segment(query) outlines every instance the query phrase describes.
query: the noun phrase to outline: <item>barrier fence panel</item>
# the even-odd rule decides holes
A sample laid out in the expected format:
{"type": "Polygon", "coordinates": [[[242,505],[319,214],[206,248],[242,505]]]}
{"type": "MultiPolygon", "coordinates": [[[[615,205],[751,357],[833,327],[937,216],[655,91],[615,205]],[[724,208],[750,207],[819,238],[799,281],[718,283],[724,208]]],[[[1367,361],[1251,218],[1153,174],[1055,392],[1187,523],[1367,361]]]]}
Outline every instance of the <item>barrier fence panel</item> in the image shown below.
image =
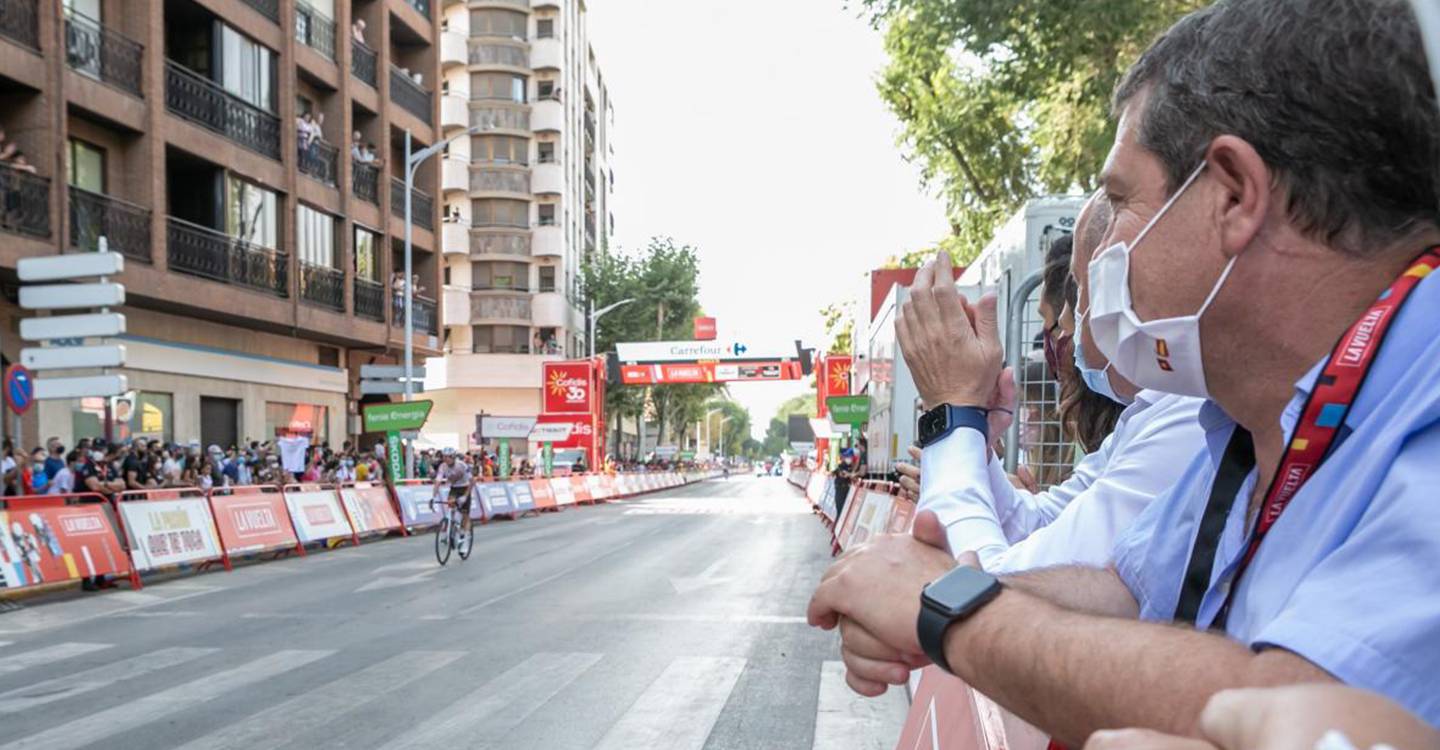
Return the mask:
{"type": "Polygon", "coordinates": [[[603,501],[610,498],[611,494],[607,489],[605,485],[605,476],[598,474],[591,474],[586,477],[588,491],[593,501],[603,501]]]}
{"type": "Polygon", "coordinates": [[[526,513],[532,513],[536,511],[536,502],[533,492],[532,483],[524,481],[506,482],[506,488],[517,517],[526,513]]]}
{"type": "Polygon", "coordinates": [[[91,493],[77,493],[66,495],[25,496],[0,499],[0,565],[0,588],[14,589],[48,583],[56,583],[103,575],[131,576],[133,564],[118,536],[109,513],[109,505],[101,495],[91,493]]]}
{"type": "Polygon", "coordinates": [[[359,539],[335,488],[309,484],[285,485],[282,492],[298,537],[302,543],[322,542],[337,538],[349,537],[353,543],[358,545],[359,539]]]}
{"type": "Polygon", "coordinates": [[[817,504],[821,514],[827,523],[834,523],[836,516],[836,489],[833,477],[827,476],[823,482],[823,493],[817,504]]]}
{"type": "Polygon", "coordinates": [[[844,551],[850,548],[856,520],[870,493],[862,487],[857,487],[851,491],[852,497],[847,500],[840,520],[835,526],[835,533],[833,539],[835,551],[844,551]]]}
{"type": "MultiPolygon", "coordinates": [[[[438,501],[432,509],[432,500],[437,497],[436,490],[429,480],[405,480],[394,486],[395,496],[401,511],[401,518],[406,527],[428,526],[436,524],[442,516],[443,507],[438,501]]],[[[448,498],[448,489],[438,497],[448,498]]]]}
{"type": "MultiPolygon", "coordinates": [[[[472,504],[480,506],[482,519],[488,521],[489,518],[499,515],[514,516],[515,511],[505,484],[500,482],[491,481],[477,484],[477,491],[480,502],[472,504]]],[[[472,518],[476,516],[476,510],[472,506],[472,518]]]]}
{"type": "Polygon", "coordinates": [[[569,477],[553,477],[549,481],[554,499],[557,506],[575,505],[576,498],[573,492],[573,485],[569,477]]]}
{"type": "Polygon", "coordinates": [[[248,554],[283,549],[295,549],[300,555],[305,555],[279,487],[251,485],[211,490],[209,497],[212,513],[226,555],[248,554]]]}
{"type": "Polygon", "coordinates": [[[571,475],[570,479],[571,485],[571,489],[574,499],[577,504],[594,504],[594,500],[589,488],[587,475],[571,475]]]}
{"type": "Polygon", "coordinates": [[[958,679],[931,665],[921,670],[915,687],[911,705],[897,748],[924,748],[938,750],[1042,750],[1049,745],[1049,739],[1045,734],[1002,708],[958,679]]]}
{"type": "Polygon", "coordinates": [[[197,488],[175,489],[131,491],[120,493],[115,500],[120,534],[127,544],[137,573],[167,566],[220,560],[228,570],[234,569],[221,545],[213,514],[205,492],[197,488]]]}
{"type": "Polygon", "coordinates": [[[529,482],[536,511],[553,510],[557,508],[558,502],[554,492],[552,482],[545,479],[534,479],[529,482]]]}
{"type": "Polygon", "coordinates": [[[397,512],[388,487],[383,484],[364,482],[342,484],[339,490],[340,497],[357,535],[382,534],[392,531],[404,532],[404,526],[397,512]]]}

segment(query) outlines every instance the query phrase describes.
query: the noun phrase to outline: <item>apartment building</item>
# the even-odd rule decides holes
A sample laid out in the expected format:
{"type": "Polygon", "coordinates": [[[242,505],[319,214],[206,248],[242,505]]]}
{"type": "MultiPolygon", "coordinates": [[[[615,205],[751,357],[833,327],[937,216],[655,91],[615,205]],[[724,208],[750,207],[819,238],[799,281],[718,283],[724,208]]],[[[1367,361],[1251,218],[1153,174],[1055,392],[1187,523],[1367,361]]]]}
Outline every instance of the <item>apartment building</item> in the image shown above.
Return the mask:
{"type": "Polygon", "coordinates": [[[612,105],[586,31],[586,5],[580,0],[472,0],[468,3],[446,3],[442,10],[440,119],[443,136],[480,126],[482,132],[452,143],[441,167],[443,218],[441,241],[445,278],[442,304],[445,323],[444,357],[427,365],[427,396],[437,403],[424,437],[437,444],[463,448],[472,444],[476,415],[533,416],[541,410],[542,361],[587,354],[582,266],[588,256],[605,250],[614,223],[608,200],[613,192],[612,105]]]}
{"type": "MultiPolygon", "coordinates": [[[[121,280],[127,288],[127,398],[43,402],[26,416],[26,442],[54,435],[69,444],[83,436],[139,436],[220,444],[296,431],[336,444],[359,432],[358,405],[364,400],[357,390],[360,364],[397,362],[403,339],[392,271],[403,267],[403,141],[407,130],[419,149],[439,139],[439,8],[418,0],[0,0],[0,127],[38,169],[32,175],[0,162],[0,353],[7,364],[19,354],[16,264],[23,257],[94,251],[101,236],[128,260],[121,280]],[[352,133],[375,148],[375,161],[352,154],[352,133]],[[317,122],[316,137],[302,136],[299,120],[308,115],[317,122]]],[[[420,356],[440,354],[440,163],[435,158],[418,170],[414,199],[415,339],[420,356]]]]}

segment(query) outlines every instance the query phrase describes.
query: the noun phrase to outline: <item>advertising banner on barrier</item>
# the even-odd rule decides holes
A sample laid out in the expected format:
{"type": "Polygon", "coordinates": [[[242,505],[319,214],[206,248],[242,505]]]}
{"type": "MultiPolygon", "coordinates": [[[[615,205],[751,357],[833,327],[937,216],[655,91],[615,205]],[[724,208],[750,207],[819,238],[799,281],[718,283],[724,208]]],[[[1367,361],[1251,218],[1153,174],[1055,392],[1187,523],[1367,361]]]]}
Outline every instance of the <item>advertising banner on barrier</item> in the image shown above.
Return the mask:
{"type": "Polygon", "coordinates": [[[811,475],[807,481],[806,492],[806,497],[818,506],[820,501],[823,497],[826,475],[817,472],[811,475]]]}
{"type": "Polygon", "coordinates": [[[975,691],[964,682],[931,665],[922,670],[897,747],[933,750],[1042,750],[1049,745],[1049,739],[1045,734],[1006,711],[982,694],[975,691]]]}
{"type": "Polygon", "coordinates": [[[573,491],[573,487],[569,477],[557,477],[549,480],[551,490],[556,504],[560,506],[575,504],[576,500],[573,491]]]}
{"type": "Polygon", "coordinates": [[[190,497],[181,499],[120,502],[119,509],[125,530],[130,537],[132,554],[137,567],[142,570],[151,570],[164,566],[213,559],[221,556],[220,544],[207,500],[203,497],[190,497]]]}
{"type": "Polygon", "coordinates": [[[477,485],[485,511],[488,516],[505,515],[513,515],[515,511],[509,494],[504,483],[496,482],[487,482],[477,485]]]}
{"type": "MultiPolygon", "coordinates": [[[[401,510],[402,518],[406,526],[422,526],[437,523],[441,517],[443,506],[438,504],[432,510],[431,501],[436,495],[435,487],[427,483],[397,485],[394,489],[401,510]]],[[[440,496],[448,498],[448,491],[444,491],[440,496]]]]}
{"type": "Polygon", "coordinates": [[[510,482],[505,484],[506,489],[510,496],[511,503],[517,515],[536,510],[536,504],[530,482],[510,482]]]}
{"type": "Polygon", "coordinates": [[[826,477],[824,482],[823,493],[819,503],[819,507],[822,515],[833,523],[836,518],[836,499],[835,494],[836,490],[834,480],[830,477],[826,477]]]}
{"type": "Polygon", "coordinates": [[[388,490],[385,486],[367,483],[357,483],[355,486],[342,487],[339,492],[356,532],[360,534],[374,533],[401,528],[401,522],[391,503],[388,490]]]}
{"type": "Polygon", "coordinates": [[[543,510],[556,507],[557,503],[550,480],[542,479],[533,479],[529,483],[536,510],[543,510]]]}
{"type": "Polygon", "coordinates": [[[571,483],[571,491],[576,503],[592,503],[594,499],[590,491],[588,484],[588,478],[585,476],[573,475],[570,477],[571,483]]]}
{"type": "Polygon", "coordinates": [[[602,485],[606,498],[613,498],[623,493],[622,490],[619,476],[606,474],[602,478],[602,485]]]}
{"type": "Polygon", "coordinates": [[[0,580],[0,588],[13,588],[130,571],[130,564],[104,506],[96,504],[26,508],[22,506],[0,512],[0,580]]]}
{"type": "Polygon", "coordinates": [[[595,500],[601,500],[608,499],[612,494],[605,485],[605,477],[597,474],[592,474],[587,477],[587,484],[590,496],[595,500]]]}
{"type": "Polygon", "coordinates": [[[906,499],[892,497],[892,514],[886,532],[891,534],[906,533],[910,531],[916,509],[915,503],[906,499]]]}
{"type": "Polygon", "coordinates": [[[856,521],[855,527],[850,539],[851,546],[857,546],[863,544],[872,536],[886,532],[888,528],[893,499],[890,495],[879,493],[869,493],[864,506],[859,509],[860,514],[856,521]]]}
{"type": "Polygon", "coordinates": [[[241,554],[296,545],[298,540],[292,527],[285,501],[280,493],[256,493],[211,496],[211,504],[214,510],[214,518],[224,549],[231,554],[241,554]]]}
{"type": "Polygon", "coordinates": [[[336,537],[351,536],[353,531],[340,504],[339,497],[335,490],[285,490],[283,494],[297,533],[302,542],[320,541],[336,537]]]}
{"type": "Polygon", "coordinates": [[[851,549],[852,541],[856,520],[868,499],[873,493],[859,487],[854,487],[846,501],[842,515],[835,527],[835,540],[841,551],[851,549]]]}

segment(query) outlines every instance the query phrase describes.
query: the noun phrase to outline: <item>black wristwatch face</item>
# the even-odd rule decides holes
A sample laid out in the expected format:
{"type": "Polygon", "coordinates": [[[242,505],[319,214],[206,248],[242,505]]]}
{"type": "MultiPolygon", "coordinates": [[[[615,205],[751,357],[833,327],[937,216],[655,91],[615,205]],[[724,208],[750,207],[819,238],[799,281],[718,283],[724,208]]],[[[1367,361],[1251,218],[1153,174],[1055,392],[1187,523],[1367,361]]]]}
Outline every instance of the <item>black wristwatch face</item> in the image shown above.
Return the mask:
{"type": "Polygon", "coordinates": [[[922,593],[923,603],[928,607],[949,617],[958,617],[967,614],[997,594],[1001,587],[1000,582],[992,575],[968,566],[959,566],[927,586],[922,593]]]}
{"type": "Polygon", "coordinates": [[[932,439],[945,431],[948,426],[948,410],[946,405],[942,404],[925,412],[920,418],[918,426],[918,439],[922,446],[929,443],[932,439]]]}

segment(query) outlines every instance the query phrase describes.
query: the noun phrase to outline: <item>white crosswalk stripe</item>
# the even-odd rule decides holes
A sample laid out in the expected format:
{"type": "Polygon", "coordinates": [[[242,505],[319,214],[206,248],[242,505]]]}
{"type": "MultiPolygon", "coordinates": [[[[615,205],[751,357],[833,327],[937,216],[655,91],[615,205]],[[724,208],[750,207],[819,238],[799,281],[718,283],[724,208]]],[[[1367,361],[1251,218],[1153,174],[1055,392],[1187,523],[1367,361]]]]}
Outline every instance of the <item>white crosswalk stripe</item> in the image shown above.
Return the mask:
{"type": "Polygon", "coordinates": [[[454,661],[465,654],[457,652],[406,652],[339,679],[246,718],[221,730],[208,734],[182,746],[184,750],[217,750],[274,746],[276,728],[282,728],[286,736],[293,737],[331,722],[335,717],[382,696],[387,692],[406,685],[454,661]]]}
{"type": "Polygon", "coordinates": [[[839,661],[826,661],[822,666],[813,746],[813,750],[849,749],[862,750],[888,750],[894,746],[904,722],[909,706],[903,690],[892,688],[879,698],[866,698],[852,691],[845,682],[845,665],[839,661]]]}
{"type": "Polygon", "coordinates": [[[231,669],[203,677],[84,717],[0,746],[0,750],[31,750],[71,748],[87,745],[181,712],[231,691],[246,687],[308,664],[335,652],[327,650],[283,650],[231,669]]]}
{"type": "Polygon", "coordinates": [[[538,653],[494,678],[430,718],[420,726],[385,745],[384,750],[442,747],[475,747],[487,739],[494,740],[505,735],[601,659],[598,653],[538,653]]]}
{"type": "Polygon", "coordinates": [[[0,674],[7,674],[109,648],[111,644],[76,642],[66,642],[0,658],[0,674]]]}
{"type": "Polygon", "coordinates": [[[13,641],[6,641],[0,640],[0,647],[5,647],[11,645],[12,645],[13,641]]]}
{"type": "Polygon", "coordinates": [[[129,679],[190,661],[219,651],[213,648],[191,648],[177,647],[151,652],[83,671],[28,685],[0,694],[0,715],[23,711],[48,703],[107,687],[121,680],[129,679]]]}
{"type": "Polygon", "coordinates": [[[628,750],[632,748],[664,747],[672,750],[701,749],[710,734],[746,663],[744,658],[702,657],[684,657],[674,660],[624,714],[597,745],[595,750],[628,750]]]}

